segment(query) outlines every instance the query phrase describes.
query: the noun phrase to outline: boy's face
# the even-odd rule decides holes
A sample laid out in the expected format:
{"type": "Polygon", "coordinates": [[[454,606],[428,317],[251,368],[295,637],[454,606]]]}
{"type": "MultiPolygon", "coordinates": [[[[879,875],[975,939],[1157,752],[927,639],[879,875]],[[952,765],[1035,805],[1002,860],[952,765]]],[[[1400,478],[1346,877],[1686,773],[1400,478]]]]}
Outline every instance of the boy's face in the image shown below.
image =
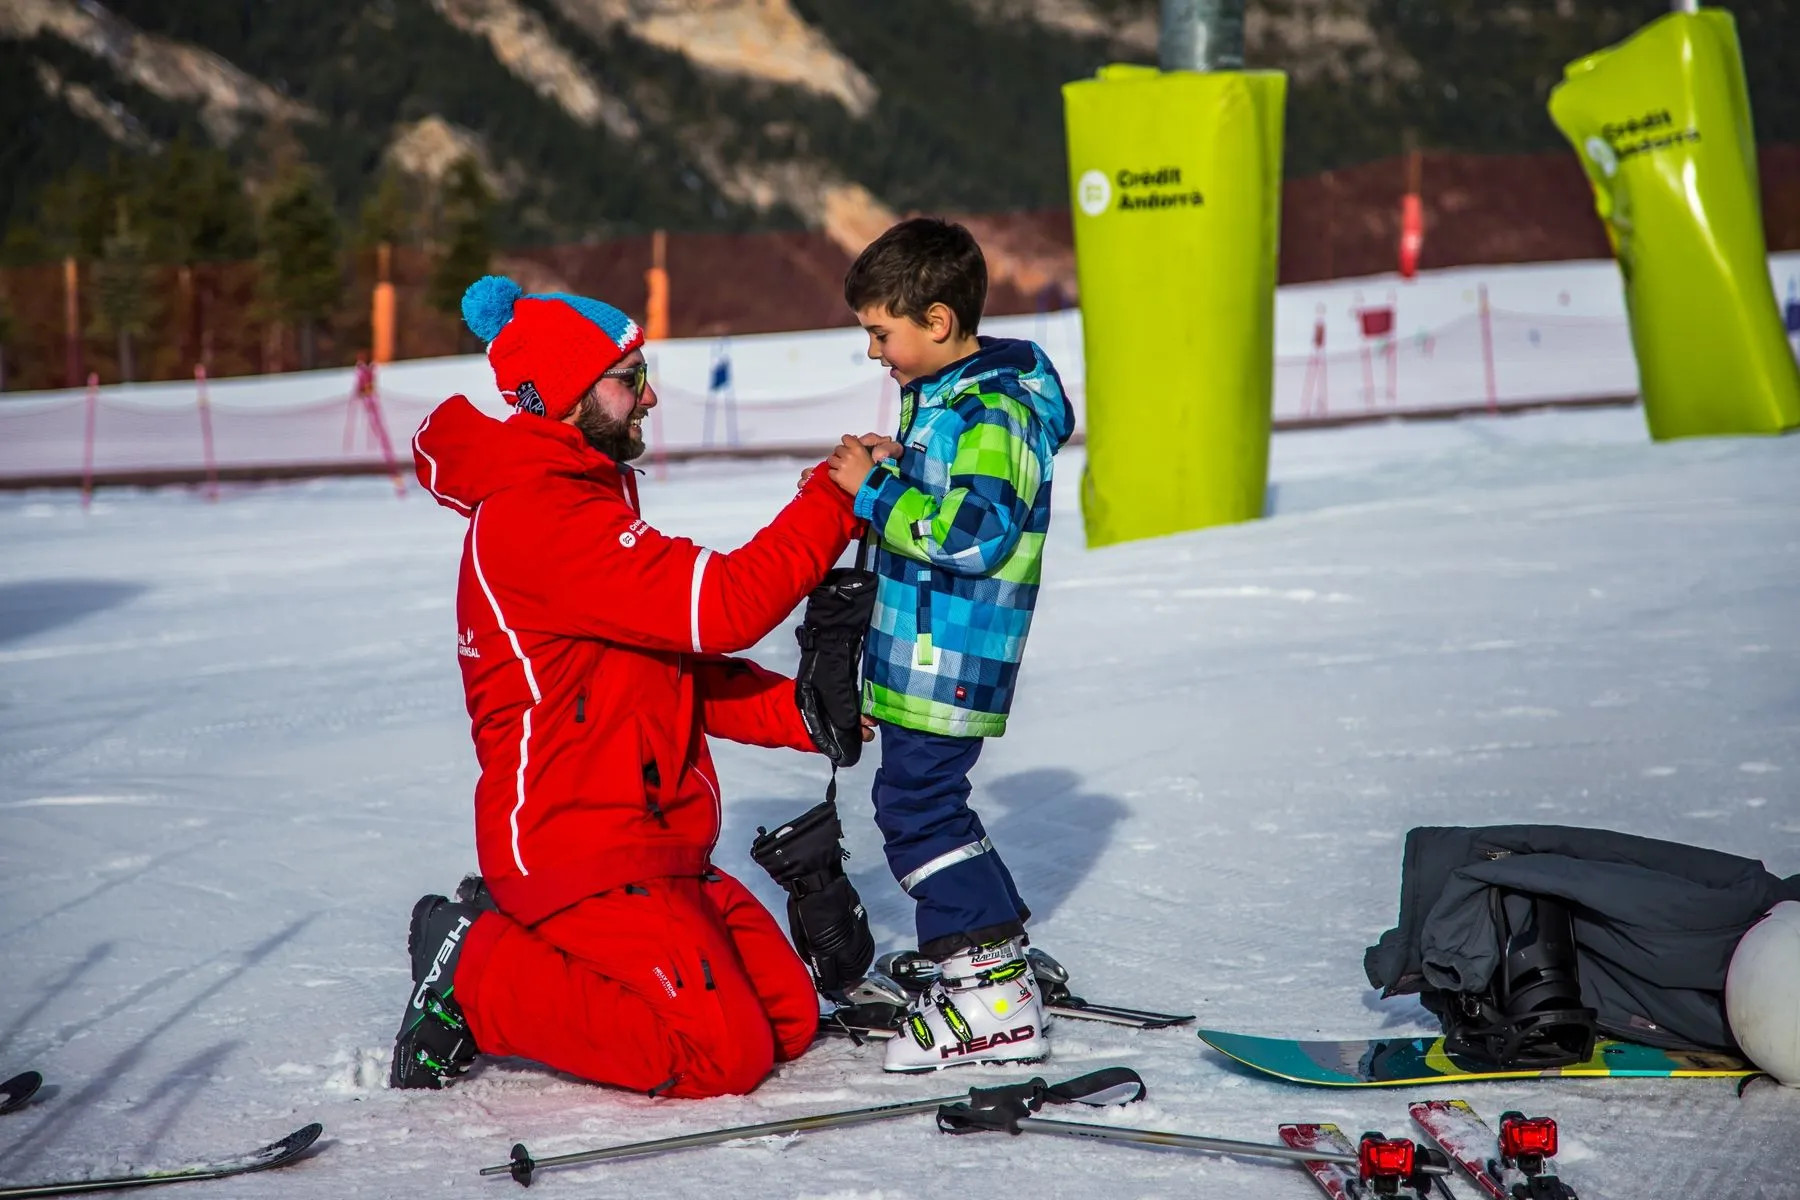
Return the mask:
{"type": "Polygon", "coordinates": [[[945,304],[934,304],[925,313],[923,323],[910,318],[896,316],[883,304],[858,309],[857,318],[869,337],[868,357],[881,362],[889,371],[890,376],[903,387],[914,379],[932,373],[963,356],[961,350],[951,351],[956,321],[945,304]]]}

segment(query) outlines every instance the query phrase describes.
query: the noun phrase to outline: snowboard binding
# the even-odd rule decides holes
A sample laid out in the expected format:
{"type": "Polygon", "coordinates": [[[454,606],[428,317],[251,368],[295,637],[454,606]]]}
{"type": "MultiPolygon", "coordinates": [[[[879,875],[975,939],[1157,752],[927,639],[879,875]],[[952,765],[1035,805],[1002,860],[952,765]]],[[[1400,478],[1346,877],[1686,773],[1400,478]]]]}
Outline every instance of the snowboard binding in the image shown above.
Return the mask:
{"type": "Polygon", "coordinates": [[[1503,955],[1485,991],[1448,993],[1443,1012],[1446,1050],[1505,1067],[1539,1069],[1573,1065],[1592,1056],[1598,1034],[1595,1010],[1582,1004],[1572,920],[1566,908],[1552,898],[1495,891],[1495,922],[1503,937],[1503,955]]]}

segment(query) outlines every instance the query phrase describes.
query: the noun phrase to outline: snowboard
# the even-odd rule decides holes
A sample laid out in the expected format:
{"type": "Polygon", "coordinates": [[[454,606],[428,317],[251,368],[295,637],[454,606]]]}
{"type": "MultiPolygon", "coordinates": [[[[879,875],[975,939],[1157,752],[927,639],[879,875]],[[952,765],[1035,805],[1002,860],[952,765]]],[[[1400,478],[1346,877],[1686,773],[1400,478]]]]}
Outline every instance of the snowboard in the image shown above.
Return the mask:
{"type": "Polygon", "coordinates": [[[1622,1041],[1600,1040],[1588,1061],[1560,1068],[1505,1068],[1447,1052],[1441,1036],[1342,1041],[1312,1041],[1254,1036],[1204,1029],[1198,1035],[1208,1046],[1256,1071],[1296,1083],[1332,1087],[1373,1087],[1485,1080],[1563,1077],[1741,1077],[1759,1073],[1755,1067],[1731,1056],[1714,1053],[1664,1050],[1622,1041]]]}

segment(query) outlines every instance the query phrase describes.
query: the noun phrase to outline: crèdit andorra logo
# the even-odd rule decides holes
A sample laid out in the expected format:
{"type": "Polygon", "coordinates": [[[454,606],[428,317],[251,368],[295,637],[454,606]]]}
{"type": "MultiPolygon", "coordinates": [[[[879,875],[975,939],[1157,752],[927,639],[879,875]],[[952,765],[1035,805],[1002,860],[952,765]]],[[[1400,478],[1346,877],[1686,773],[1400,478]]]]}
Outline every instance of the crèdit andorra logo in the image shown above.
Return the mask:
{"type": "Polygon", "coordinates": [[[1602,125],[1597,136],[1588,138],[1583,144],[1588,156],[1607,178],[1613,177],[1623,164],[1638,156],[1652,154],[1701,141],[1701,131],[1685,118],[1679,123],[1669,109],[1658,109],[1602,125]]]}
{"type": "Polygon", "coordinates": [[[1076,184],[1076,203],[1083,213],[1096,218],[1110,210],[1141,212],[1201,206],[1205,203],[1201,190],[1183,180],[1183,167],[1164,165],[1142,170],[1122,169],[1112,173],[1091,169],[1082,174],[1076,184]]]}
{"type": "Polygon", "coordinates": [[[1111,199],[1111,185],[1106,174],[1098,170],[1089,170],[1082,175],[1078,183],[1077,192],[1078,204],[1083,212],[1091,216],[1098,216],[1107,209],[1111,199]]]}

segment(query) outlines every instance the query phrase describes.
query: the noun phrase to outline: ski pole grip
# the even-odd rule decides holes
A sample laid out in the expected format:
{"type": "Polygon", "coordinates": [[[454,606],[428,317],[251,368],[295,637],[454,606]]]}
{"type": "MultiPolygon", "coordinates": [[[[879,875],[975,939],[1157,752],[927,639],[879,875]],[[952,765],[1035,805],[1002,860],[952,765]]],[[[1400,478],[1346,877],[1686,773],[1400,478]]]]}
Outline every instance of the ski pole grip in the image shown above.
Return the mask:
{"type": "Polygon", "coordinates": [[[1136,1071],[1127,1067],[1109,1067],[1050,1086],[1046,1089],[1044,1099],[1055,1104],[1081,1103],[1094,1106],[1123,1105],[1139,1101],[1147,1097],[1147,1088],[1136,1071]]]}
{"type": "Polygon", "coordinates": [[[1041,1107],[1050,1091],[1049,1085],[1040,1076],[1021,1083],[984,1088],[971,1088],[966,1106],[973,1109],[989,1109],[1016,1105],[1029,1112],[1035,1112],[1041,1107]]]}
{"type": "MultiPolygon", "coordinates": [[[[1006,1132],[1016,1136],[1021,1132],[1019,1121],[1028,1116],[1032,1111],[1024,1100],[1016,1096],[1001,1096],[992,1105],[978,1105],[969,1101],[941,1106],[937,1113],[937,1125],[941,1131],[953,1134],[964,1134],[987,1131],[1006,1132]]],[[[996,1092],[1008,1089],[987,1089],[996,1092]]]]}

